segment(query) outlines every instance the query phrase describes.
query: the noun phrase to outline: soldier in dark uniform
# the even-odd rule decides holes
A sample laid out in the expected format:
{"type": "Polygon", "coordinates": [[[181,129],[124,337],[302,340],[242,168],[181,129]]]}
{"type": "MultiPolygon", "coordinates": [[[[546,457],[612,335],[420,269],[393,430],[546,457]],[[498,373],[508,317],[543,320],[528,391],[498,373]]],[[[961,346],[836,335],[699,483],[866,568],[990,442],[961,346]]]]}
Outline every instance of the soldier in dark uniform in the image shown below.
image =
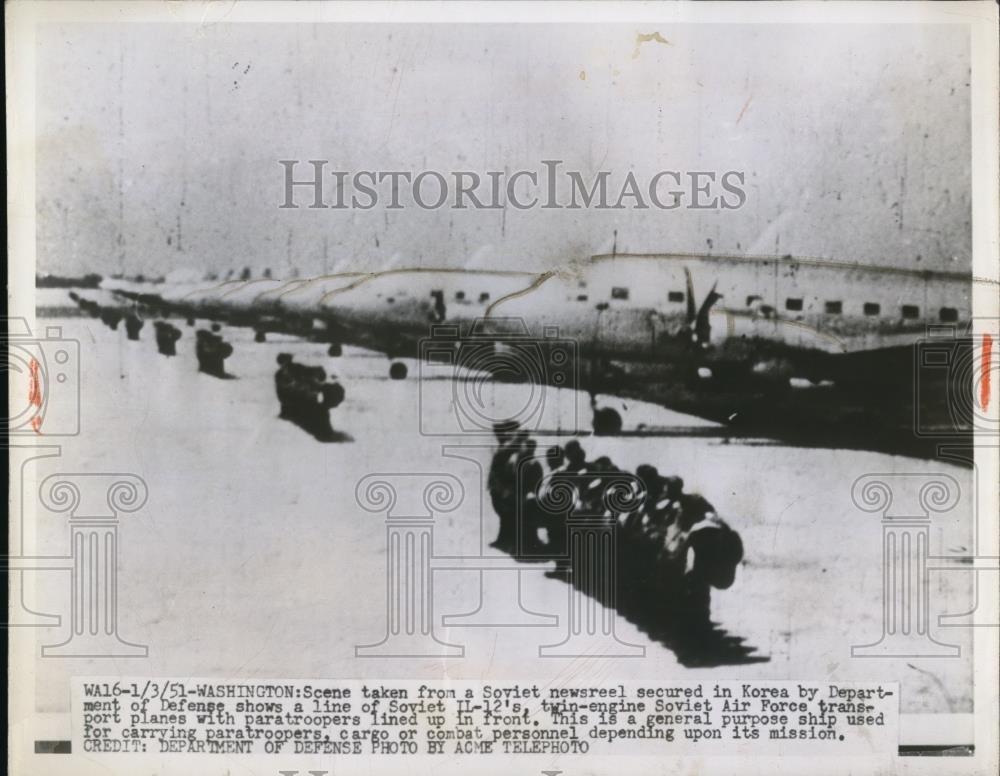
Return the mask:
{"type": "Polygon", "coordinates": [[[328,410],[323,402],[323,396],[322,389],[328,378],[324,368],[320,366],[315,366],[308,369],[303,390],[303,399],[304,421],[306,430],[321,439],[327,439],[331,437],[333,432],[330,422],[328,410]]]}
{"type": "Polygon", "coordinates": [[[336,435],[330,421],[329,411],[339,405],[345,398],[344,387],[332,376],[328,377],[323,366],[309,366],[295,362],[289,353],[280,353],[277,358],[279,367],[275,374],[275,388],[281,409],[279,417],[292,421],[321,441],[332,441],[336,435]]]}
{"type": "Polygon", "coordinates": [[[131,311],[125,316],[125,324],[127,336],[129,340],[135,341],[139,339],[139,334],[144,324],[144,322],[135,312],[131,311]]]}
{"type": "Polygon", "coordinates": [[[225,341],[220,337],[216,336],[214,343],[216,348],[215,352],[215,356],[217,360],[218,370],[218,376],[223,377],[227,376],[224,367],[224,362],[233,352],[233,348],[231,344],[225,341]]]}
{"type": "Polygon", "coordinates": [[[195,351],[199,366],[199,371],[221,378],[226,377],[224,362],[232,353],[232,346],[216,334],[205,330],[199,330],[196,335],[196,346],[195,351]]]}
{"type": "Polygon", "coordinates": [[[514,491],[515,485],[511,463],[514,456],[520,447],[521,439],[516,421],[505,421],[494,424],[494,431],[498,443],[498,447],[492,459],[488,476],[488,489],[494,510],[498,516],[500,525],[497,537],[490,545],[503,551],[514,551],[514,524],[516,507],[514,503],[515,495],[514,491]]]}
{"type": "Polygon", "coordinates": [[[159,353],[168,356],[176,356],[176,343],[182,334],[178,329],[168,322],[164,321],[156,321],[154,324],[154,329],[157,346],[159,353]]]}
{"type": "Polygon", "coordinates": [[[292,407],[292,389],[293,381],[292,372],[293,356],[288,353],[280,353],[277,357],[278,369],[275,374],[275,388],[280,407],[279,418],[290,419],[294,413],[292,407]]]}
{"type": "MultiPolygon", "coordinates": [[[[579,442],[575,439],[568,442],[563,449],[565,460],[564,466],[550,478],[550,489],[556,492],[565,490],[570,494],[568,507],[560,513],[556,514],[547,510],[547,518],[549,539],[549,554],[555,561],[555,569],[546,575],[558,578],[564,578],[570,566],[570,560],[568,556],[568,531],[566,520],[568,515],[582,507],[585,482],[582,477],[590,467],[586,459],[586,454],[579,442]]],[[[561,504],[563,500],[561,495],[558,500],[561,504]]]]}
{"type": "Polygon", "coordinates": [[[101,321],[113,331],[117,330],[118,325],[122,318],[122,313],[118,310],[114,308],[100,308],[100,313],[99,313],[101,321]]]}
{"type": "Polygon", "coordinates": [[[547,474],[551,474],[561,470],[565,464],[565,455],[562,449],[555,445],[548,448],[545,455],[545,464],[548,470],[547,474]]]}
{"type": "Polygon", "coordinates": [[[211,333],[206,330],[198,330],[196,333],[195,354],[198,363],[199,371],[211,374],[213,371],[213,360],[212,350],[211,333]]]}
{"type": "Polygon", "coordinates": [[[586,455],[580,443],[576,440],[572,440],[566,444],[564,449],[566,461],[566,471],[575,473],[583,471],[587,466],[586,455]]]}
{"type": "Polygon", "coordinates": [[[290,354],[280,354],[279,359],[279,369],[276,375],[276,391],[281,385],[281,394],[284,398],[283,409],[283,417],[298,422],[299,416],[299,391],[298,386],[302,379],[304,366],[294,361],[290,354]]]}
{"type": "Polygon", "coordinates": [[[665,594],[672,594],[669,616],[679,635],[693,648],[703,644],[714,632],[710,617],[711,587],[728,588],[734,580],[736,567],[743,557],[742,541],[736,532],[721,520],[710,502],[699,494],[680,494],[672,504],[673,518],[668,528],[659,566],[661,584],[666,586],[665,594]]]}
{"type": "Polygon", "coordinates": [[[657,544],[661,544],[670,526],[674,524],[681,509],[681,499],[683,495],[684,480],[675,476],[661,477],[658,499],[648,504],[648,509],[642,520],[641,529],[646,538],[657,544]]]}
{"type": "Polygon", "coordinates": [[[292,361],[289,365],[290,380],[289,391],[289,418],[303,427],[307,424],[306,394],[310,368],[306,365],[292,361]]]}
{"type": "Polygon", "coordinates": [[[322,367],[317,367],[312,388],[314,392],[313,399],[314,426],[312,432],[316,438],[322,441],[331,441],[335,438],[336,434],[331,424],[330,411],[341,403],[345,397],[345,390],[333,374],[327,377],[322,367]]]}
{"type": "Polygon", "coordinates": [[[727,589],[734,583],[736,568],[743,558],[743,547],[741,539],[714,511],[710,504],[706,501],[696,507],[702,515],[701,519],[695,522],[688,531],[686,544],[692,565],[687,574],[683,614],[690,629],[711,630],[710,615],[711,588],[727,589]]]}
{"type": "Polygon", "coordinates": [[[708,618],[710,598],[709,586],[703,575],[695,574],[690,560],[688,539],[691,529],[713,509],[707,500],[697,494],[682,494],[671,504],[672,512],[661,559],[664,575],[660,578],[668,584],[672,593],[672,611],[673,623],[685,638],[697,638],[712,627],[708,618]]]}
{"type": "MultiPolygon", "coordinates": [[[[587,479],[581,489],[580,500],[581,498],[580,512],[592,520],[601,520],[614,531],[617,520],[611,501],[608,497],[609,488],[613,487],[614,478],[610,476],[620,471],[607,456],[600,456],[586,468],[587,479]]],[[[588,595],[599,599],[604,603],[609,603],[605,590],[595,586],[602,575],[592,575],[579,580],[572,580],[574,585],[580,587],[581,591],[588,595]]],[[[598,558],[604,557],[598,552],[598,558]]]]}
{"type": "Polygon", "coordinates": [[[582,507],[586,510],[585,514],[592,516],[603,514],[610,519],[610,513],[605,502],[605,493],[608,486],[608,480],[606,475],[619,471],[607,456],[601,456],[586,468],[586,472],[594,474],[593,479],[589,480],[581,493],[582,507]]]}
{"type": "MultiPolygon", "coordinates": [[[[546,554],[551,557],[553,548],[558,541],[554,535],[557,530],[565,530],[565,525],[561,525],[557,517],[553,515],[544,506],[541,499],[536,504],[540,526],[545,530],[546,535],[545,544],[546,554]]],[[[566,467],[566,458],[562,447],[555,445],[547,449],[544,459],[545,470],[543,475],[544,489],[548,488],[557,475],[564,471],[566,467]]]]}
{"type": "Polygon", "coordinates": [[[304,410],[304,418],[308,426],[318,430],[322,425],[320,401],[321,389],[327,378],[326,370],[321,366],[308,366],[304,376],[303,390],[302,394],[304,410]]]}
{"type": "Polygon", "coordinates": [[[519,515],[521,522],[521,551],[524,555],[538,559],[543,557],[545,549],[537,533],[545,526],[542,513],[538,503],[538,491],[545,476],[542,465],[536,456],[537,442],[533,439],[526,439],[515,460],[519,502],[519,515]]]}
{"type": "Polygon", "coordinates": [[[619,590],[618,604],[624,613],[639,612],[651,598],[655,583],[655,568],[658,551],[656,543],[647,535],[647,525],[651,522],[654,511],[663,494],[664,480],[653,465],[643,464],[637,468],[636,475],[642,484],[644,496],[640,505],[630,512],[620,516],[616,543],[619,590]]]}

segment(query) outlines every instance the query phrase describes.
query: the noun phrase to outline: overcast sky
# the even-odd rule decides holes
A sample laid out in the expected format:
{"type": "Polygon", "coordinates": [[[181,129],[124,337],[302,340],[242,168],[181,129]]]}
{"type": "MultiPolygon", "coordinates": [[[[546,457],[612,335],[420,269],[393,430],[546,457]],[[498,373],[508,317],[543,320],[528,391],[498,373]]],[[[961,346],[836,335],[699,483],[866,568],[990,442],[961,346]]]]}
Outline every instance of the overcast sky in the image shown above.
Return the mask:
{"type": "Polygon", "coordinates": [[[439,25],[116,25],[44,26],[38,37],[37,108],[38,269],[163,274],[175,268],[271,268],[275,276],[394,266],[466,266],[538,270],[611,249],[615,230],[618,251],[786,254],[957,271],[970,268],[970,122],[968,33],[959,26],[755,26],[439,25]],[[747,202],[738,210],[419,210],[282,210],[283,174],[278,159],[328,159],[332,170],[539,170],[542,159],[559,159],[588,178],[600,169],[647,179],[660,170],[745,171],[747,202]],[[655,32],[663,39],[637,44],[637,35],[655,32]]]}

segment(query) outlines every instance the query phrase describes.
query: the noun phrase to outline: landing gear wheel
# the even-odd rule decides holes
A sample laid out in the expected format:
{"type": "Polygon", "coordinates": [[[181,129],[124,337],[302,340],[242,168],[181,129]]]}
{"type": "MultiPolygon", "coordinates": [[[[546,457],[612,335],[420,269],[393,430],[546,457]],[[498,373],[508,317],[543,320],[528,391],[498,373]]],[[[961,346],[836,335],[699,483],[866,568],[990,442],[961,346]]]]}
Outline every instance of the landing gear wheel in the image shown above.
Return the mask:
{"type": "Polygon", "coordinates": [[[593,431],[596,436],[613,436],[621,433],[623,424],[620,414],[615,410],[611,408],[598,408],[594,410],[593,425],[593,431]]]}
{"type": "Polygon", "coordinates": [[[262,330],[256,330],[254,340],[257,343],[262,343],[266,341],[266,332],[262,330]]]}
{"type": "Polygon", "coordinates": [[[333,357],[338,357],[342,356],[343,351],[340,343],[330,343],[328,350],[328,356],[333,357]]]}
{"type": "Polygon", "coordinates": [[[190,317],[186,319],[186,322],[187,326],[192,327],[195,325],[195,319],[190,317]]]}
{"type": "Polygon", "coordinates": [[[395,380],[402,380],[406,378],[408,373],[407,367],[404,363],[396,361],[391,364],[389,372],[390,379],[395,380]]]}

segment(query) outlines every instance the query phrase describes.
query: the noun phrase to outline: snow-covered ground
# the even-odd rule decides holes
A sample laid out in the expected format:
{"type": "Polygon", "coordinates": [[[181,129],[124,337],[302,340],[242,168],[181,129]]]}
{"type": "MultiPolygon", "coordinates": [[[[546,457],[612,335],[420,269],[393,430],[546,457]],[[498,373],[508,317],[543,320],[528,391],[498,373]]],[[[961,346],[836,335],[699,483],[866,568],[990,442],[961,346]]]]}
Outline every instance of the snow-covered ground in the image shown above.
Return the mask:
{"type": "MultiPolygon", "coordinates": [[[[489,595],[511,596],[519,576],[525,608],[561,617],[558,627],[441,628],[440,616],[473,611],[480,598],[476,571],[439,571],[434,576],[438,638],[466,647],[462,659],[358,659],[354,646],[380,641],[385,632],[386,536],[383,520],[358,506],[354,487],[369,473],[446,472],[460,478],[467,498],[461,509],[439,516],[434,529],[435,555],[500,556],[487,546],[497,530],[478,466],[488,466],[488,447],[466,451],[472,461],[443,455],[441,447],[471,440],[419,434],[420,391],[451,391],[448,380],[419,380],[415,362],[404,382],[387,380],[389,361],[381,355],[346,347],[342,358],[327,357],[325,346],[274,336],[256,345],[249,330],[222,329],[236,349],[226,366],[236,379],[220,380],[196,372],[194,330],[175,320],[184,332],[174,359],[157,355],[149,322],[136,343],[90,318],[51,320],[81,342],[82,436],[64,441],[62,456],[39,463],[39,478],[56,471],[135,472],[148,482],[149,501],[139,514],[124,516],[121,529],[119,631],[126,640],[149,645],[149,658],[121,660],[38,660],[41,711],[64,711],[69,704],[67,676],[109,674],[281,678],[312,677],[524,678],[548,683],[601,678],[900,680],[903,712],[971,711],[971,643],[966,629],[933,627],[937,640],[960,645],[963,657],[954,659],[852,659],[850,646],[877,641],[882,631],[881,525],[879,516],[859,511],[851,501],[851,485],[866,472],[948,472],[964,485],[961,508],[932,524],[931,554],[960,553],[971,545],[970,472],[938,463],[861,452],[754,445],[703,437],[632,436],[582,439],[589,456],[606,455],[624,469],[651,462],[664,474],[681,474],[689,490],[703,493],[743,538],[747,554],[731,590],[713,593],[713,620],[742,640],[760,662],[704,668],[684,667],[674,653],[616,614],[617,638],[646,647],[644,658],[538,658],[538,646],[563,640],[568,588],[545,574],[545,564],[526,564],[522,573],[499,572],[489,595]],[[353,441],[323,444],[279,417],[273,382],[276,355],[283,350],[338,375],[346,389],[346,401],[332,413],[333,425],[353,441]]],[[[931,616],[971,609],[971,574],[951,572],[931,575],[931,616]]],[[[655,407],[629,403],[625,428],[703,426],[703,422],[655,407]]],[[[67,550],[65,519],[39,511],[38,551],[59,555],[67,550]]],[[[66,578],[40,574],[37,610],[69,612],[66,578]]],[[[565,429],[574,410],[589,422],[587,397],[567,391],[547,395],[547,409],[565,429]]],[[[42,644],[63,641],[68,617],[63,628],[38,631],[42,644]]],[[[446,415],[450,404],[436,395],[423,411],[446,415]]],[[[499,402],[526,386],[491,385],[499,402]]],[[[424,418],[435,429],[448,428],[448,417],[424,418]]]]}

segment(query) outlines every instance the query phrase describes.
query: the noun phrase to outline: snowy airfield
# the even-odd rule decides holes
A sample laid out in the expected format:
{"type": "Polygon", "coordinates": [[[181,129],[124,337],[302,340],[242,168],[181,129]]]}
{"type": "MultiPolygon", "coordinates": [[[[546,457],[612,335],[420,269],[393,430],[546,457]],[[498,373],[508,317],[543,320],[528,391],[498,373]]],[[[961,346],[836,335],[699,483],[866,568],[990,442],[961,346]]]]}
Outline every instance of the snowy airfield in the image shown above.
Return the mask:
{"type": "MultiPolygon", "coordinates": [[[[631,471],[644,462],[684,478],[687,490],[703,493],[743,539],[747,554],[731,590],[712,592],[712,620],[742,644],[741,659],[703,667],[683,666],[671,650],[616,613],[617,639],[646,648],[643,657],[540,658],[538,648],[564,638],[568,587],[545,574],[548,564],[524,564],[523,571],[497,574],[486,595],[513,596],[519,580],[523,608],[559,618],[555,626],[490,628],[443,627],[440,617],[474,611],[480,603],[479,574],[473,570],[443,570],[434,574],[435,632],[440,641],[464,646],[463,658],[356,658],[354,647],[379,641],[385,633],[386,536],[383,518],[358,506],[354,486],[369,473],[448,472],[460,480],[467,496],[461,508],[437,518],[433,550],[440,555],[501,557],[488,546],[497,529],[481,475],[490,462],[489,437],[421,435],[419,411],[444,415],[451,411],[448,379],[419,381],[420,365],[408,361],[409,379],[389,381],[387,357],[347,346],[339,358],[328,357],[326,345],[274,335],[256,344],[251,329],[221,329],[236,350],[225,364],[233,379],[221,380],[196,372],[194,329],[175,319],[184,334],[173,359],[157,354],[150,320],[137,342],[89,317],[40,320],[81,342],[81,436],[65,441],[61,458],[38,463],[39,479],[54,471],[135,472],[149,485],[149,499],[142,511],[121,520],[119,632],[124,639],[150,646],[145,660],[38,660],[40,711],[66,711],[68,704],[67,676],[124,673],[132,675],[251,678],[387,677],[516,678],[556,684],[582,679],[721,679],[899,680],[902,712],[971,712],[971,641],[968,629],[938,627],[937,615],[963,613],[972,607],[971,573],[934,573],[930,579],[932,632],[937,640],[962,647],[959,659],[851,658],[851,646],[877,642],[882,632],[882,530],[879,515],[862,512],[851,501],[851,485],[861,474],[895,472],[947,472],[962,484],[963,500],[953,513],[933,518],[930,554],[964,553],[972,543],[971,472],[953,465],[865,452],[793,448],[731,440],[706,430],[711,424],[654,406],[602,397],[600,404],[620,409],[627,431],[647,430],[617,438],[580,437],[589,458],[605,455],[631,471]],[[346,389],[346,401],[332,412],[332,425],[351,440],[324,444],[278,416],[273,377],[280,351],[337,375],[346,389]],[[443,454],[442,447],[465,444],[467,460],[443,454]],[[674,435],[686,427],[694,436],[674,435]]],[[[547,389],[544,431],[572,428],[574,415],[589,424],[588,398],[576,391],[547,389]]],[[[38,546],[42,552],[65,552],[66,519],[39,511],[38,546]]],[[[52,573],[39,580],[39,611],[68,612],[66,581],[52,573]]],[[[518,406],[526,386],[491,384],[483,393],[489,400],[518,406]]],[[[39,643],[63,641],[62,629],[42,629],[39,643]]],[[[425,428],[448,429],[452,419],[424,417],[425,428]]],[[[569,438],[536,434],[540,447],[569,438]]]]}

